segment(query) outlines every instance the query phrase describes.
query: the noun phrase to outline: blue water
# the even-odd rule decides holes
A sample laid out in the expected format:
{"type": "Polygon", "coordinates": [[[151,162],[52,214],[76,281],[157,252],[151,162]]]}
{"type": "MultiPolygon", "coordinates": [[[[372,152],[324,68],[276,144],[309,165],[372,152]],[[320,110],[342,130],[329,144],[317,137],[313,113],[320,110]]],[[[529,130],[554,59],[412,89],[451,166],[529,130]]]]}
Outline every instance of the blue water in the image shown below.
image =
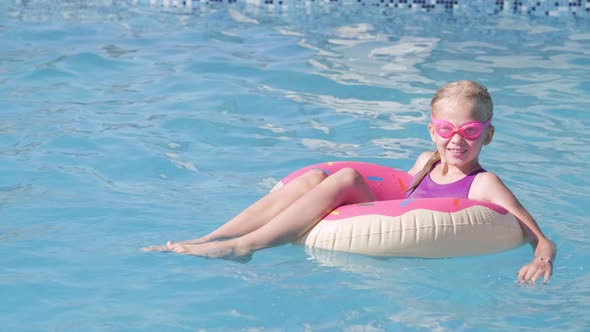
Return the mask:
{"type": "Polygon", "coordinates": [[[585,331],[590,329],[590,254],[589,227],[590,111],[590,20],[566,16],[550,18],[516,14],[498,15],[410,11],[388,12],[374,6],[312,5],[278,11],[266,6],[209,4],[190,10],[119,1],[5,1],[0,8],[0,331],[180,331],[217,330],[392,331],[585,331]],[[493,255],[446,259],[378,258],[310,250],[293,244],[257,252],[249,263],[140,252],[139,247],[205,235],[267,192],[283,176],[304,165],[329,160],[362,160],[408,169],[420,152],[433,148],[426,130],[429,98],[440,85],[462,78],[477,80],[489,87],[495,100],[495,139],[482,153],[483,166],[501,176],[559,247],[553,279],[546,285],[515,284],[516,271],[533,256],[528,246],[493,255]]]}

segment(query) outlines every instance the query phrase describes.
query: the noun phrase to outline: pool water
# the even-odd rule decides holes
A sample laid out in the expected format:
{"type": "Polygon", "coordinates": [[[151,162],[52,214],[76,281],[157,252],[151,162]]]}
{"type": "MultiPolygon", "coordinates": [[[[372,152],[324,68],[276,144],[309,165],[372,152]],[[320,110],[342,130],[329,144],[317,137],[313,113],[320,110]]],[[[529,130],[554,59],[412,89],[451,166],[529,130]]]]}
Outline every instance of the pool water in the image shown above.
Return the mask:
{"type": "Polygon", "coordinates": [[[590,20],[571,16],[541,17],[532,15],[409,11],[388,11],[376,6],[306,3],[289,9],[244,3],[203,4],[192,10],[121,1],[38,1],[7,1],[0,5],[0,330],[5,331],[189,331],[212,330],[397,331],[585,331],[589,330],[590,280],[589,204],[590,128],[590,20]],[[492,255],[443,259],[383,258],[311,250],[294,244],[260,251],[247,263],[139,251],[143,246],[197,237],[213,230],[268,191],[279,179],[299,167],[323,161],[347,160],[368,161],[408,170],[420,152],[433,148],[426,130],[429,98],[439,86],[458,79],[473,79],[488,86],[494,98],[496,134],[493,143],[483,149],[482,164],[502,178],[560,248],[550,284],[533,286],[515,283],[516,271],[533,257],[528,246],[492,255]]]}

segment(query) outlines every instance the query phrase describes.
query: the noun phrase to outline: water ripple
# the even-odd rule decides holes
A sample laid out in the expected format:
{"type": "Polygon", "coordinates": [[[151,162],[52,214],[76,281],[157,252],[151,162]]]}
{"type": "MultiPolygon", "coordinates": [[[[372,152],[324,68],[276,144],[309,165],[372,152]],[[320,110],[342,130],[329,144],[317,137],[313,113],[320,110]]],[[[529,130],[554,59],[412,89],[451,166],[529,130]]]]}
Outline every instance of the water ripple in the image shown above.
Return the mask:
{"type": "Polygon", "coordinates": [[[405,15],[375,7],[353,10],[326,3],[286,12],[259,6],[255,8],[209,4],[194,11],[135,4],[62,1],[49,8],[46,1],[24,1],[2,5],[0,59],[0,161],[0,247],[3,269],[0,280],[6,329],[65,329],[69,327],[156,330],[235,328],[359,330],[537,330],[542,328],[582,331],[590,323],[582,311],[590,296],[587,274],[590,248],[587,221],[590,182],[585,175],[590,166],[587,106],[590,44],[587,22],[527,19],[519,16],[405,15]],[[433,148],[427,128],[430,96],[442,84],[461,78],[476,79],[489,87],[495,101],[495,140],[483,150],[482,163],[501,177],[559,246],[552,283],[538,287],[513,283],[515,272],[533,256],[528,246],[495,255],[436,260],[375,258],[287,246],[261,251],[247,265],[175,255],[147,255],[138,251],[141,246],[206,234],[269,191],[284,175],[307,164],[336,159],[372,161],[407,170],[420,152],[433,148]]]}

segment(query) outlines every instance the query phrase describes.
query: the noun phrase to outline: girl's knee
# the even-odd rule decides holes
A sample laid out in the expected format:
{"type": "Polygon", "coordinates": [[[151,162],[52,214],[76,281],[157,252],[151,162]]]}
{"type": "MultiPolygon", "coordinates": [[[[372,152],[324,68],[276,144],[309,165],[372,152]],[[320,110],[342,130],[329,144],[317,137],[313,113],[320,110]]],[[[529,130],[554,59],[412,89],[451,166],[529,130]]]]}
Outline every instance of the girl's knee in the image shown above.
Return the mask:
{"type": "Polygon", "coordinates": [[[306,187],[309,189],[313,188],[325,180],[328,176],[323,170],[319,169],[312,169],[305,173],[304,178],[306,187]]]}
{"type": "MultiPolygon", "coordinates": [[[[352,168],[342,168],[330,176],[332,180],[331,183],[337,183],[342,189],[349,188],[363,188],[367,186],[362,175],[359,172],[352,168]]],[[[302,178],[306,190],[310,190],[326,180],[329,175],[320,169],[312,169],[303,175],[302,178]]]]}
{"type": "Polygon", "coordinates": [[[340,191],[343,196],[343,202],[347,204],[371,201],[375,199],[374,195],[364,178],[359,172],[351,168],[344,168],[334,174],[335,180],[338,184],[340,191]]]}
{"type": "Polygon", "coordinates": [[[364,185],[365,183],[363,177],[359,172],[352,168],[343,168],[333,175],[338,177],[338,182],[339,182],[345,186],[353,186],[364,185]]]}

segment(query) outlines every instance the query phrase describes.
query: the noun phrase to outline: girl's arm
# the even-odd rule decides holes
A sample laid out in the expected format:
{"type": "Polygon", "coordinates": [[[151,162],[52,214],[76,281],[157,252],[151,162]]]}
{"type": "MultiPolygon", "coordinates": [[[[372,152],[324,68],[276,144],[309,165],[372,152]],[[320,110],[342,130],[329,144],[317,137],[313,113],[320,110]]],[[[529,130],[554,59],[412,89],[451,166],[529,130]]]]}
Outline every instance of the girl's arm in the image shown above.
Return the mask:
{"type": "Polygon", "coordinates": [[[524,266],[518,273],[518,278],[519,282],[527,282],[534,283],[543,276],[545,284],[548,281],[552,273],[553,263],[555,256],[555,245],[543,233],[537,223],[534,219],[513,194],[496,175],[490,172],[478,174],[472,186],[469,195],[470,199],[489,201],[503,207],[513,214],[519,222],[524,234],[525,238],[534,248],[535,257],[530,263],[524,266]]]}

